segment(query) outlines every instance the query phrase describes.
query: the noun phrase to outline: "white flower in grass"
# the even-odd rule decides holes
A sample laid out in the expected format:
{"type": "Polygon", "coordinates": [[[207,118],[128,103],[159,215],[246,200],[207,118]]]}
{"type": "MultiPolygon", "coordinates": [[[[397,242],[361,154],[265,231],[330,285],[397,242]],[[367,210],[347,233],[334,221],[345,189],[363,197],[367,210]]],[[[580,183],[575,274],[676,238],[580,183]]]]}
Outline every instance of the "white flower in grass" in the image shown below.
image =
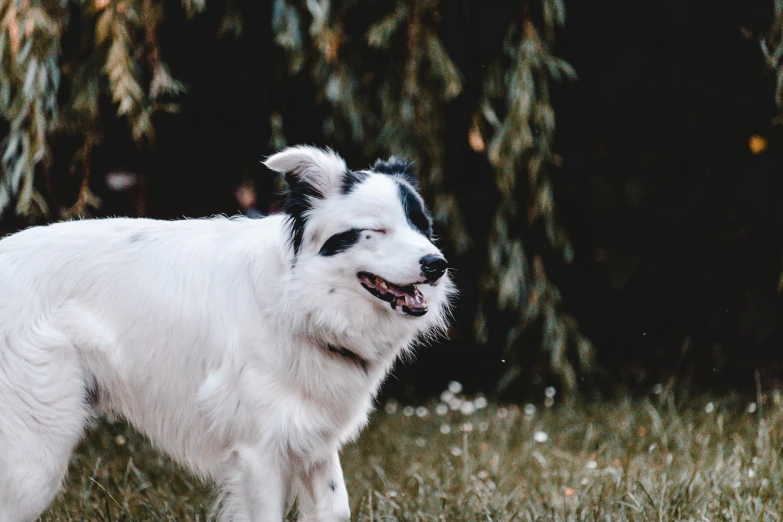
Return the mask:
{"type": "Polygon", "coordinates": [[[554,405],[554,398],[550,397],[546,397],[544,401],[544,403],[545,407],[550,408],[554,405]]]}
{"type": "Polygon", "coordinates": [[[442,424],[440,427],[440,433],[445,434],[443,435],[448,434],[451,432],[451,426],[448,424],[442,424]]]}
{"type": "Polygon", "coordinates": [[[535,431],[533,437],[536,442],[542,443],[547,441],[548,439],[548,434],[542,431],[535,431]]]}
{"type": "Polygon", "coordinates": [[[480,470],[477,474],[478,478],[482,480],[486,480],[489,476],[489,474],[488,472],[484,470],[480,470]]]}
{"type": "Polygon", "coordinates": [[[581,479],[580,482],[581,485],[587,485],[588,483],[588,479],[585,477],[581,479]]]}
{"type": "Polygon", "coordinates": [[[405,406],[403,409],[403,415],[407,417],[411,417],[415,412],[415,409],[411,406],[405,406]]]}
{"type": "Polygon", "coordinates": [[[447,403],[451,401],[454,397],[454,396],[450,391],[446,390],[441,393],[440,397],[441,401],[447,403]]]}
{"type": "Polygon", "coordinates": [[[474,413],[475,409],[473,403],[469,401],[464,401],[460,406],[460,412],[464,415],[471,415],[474,413]]]}
{"type": "Polygon", "coordinates": [[[416,447],[417,446],[421,448],[422,448],[426,446],[426,440],[422,437],[420,437],[415,440],[416,447]]]}
{"type": "Polygon", "coordinates": [[[662,393],[663,389],[663,388],[662,384],[658,383],[653,386],[652,390],[655,395],[658,395],[662,393]]]}
{"type": "Polygon", "coordinates": [[[496,414],[498,418],[503,419],[507,418],[508,416],[508,409],[504,407],[502,407],[498,409],[496,414]]]}
{"type": "Polygon", "coordinates": [[[473,431],[473,427],[472,423],[466,423],[462,424],[461,428],[463,432],[471,432],[473,431]]]}
{"type": "Polygon", "coordinates": [[[462,449],[456,446],[453,446],[450,451],[453,456],[458,457],[462,455],[462,449]]]}
{"type": "Polygon", "coordinates": [[[526,403],[523,410],[525,414],[525,415],[530,416],[534,415],[536,411],[536,408],[534,404],[530,403],[527,404],[526,403]]]}
{"type": "Polygon", "coordinates": [[[749,478],[753,478],[755,477],[755,473],[753,469],[748,469],[748,476],[749,478]]]}
{"type": "Polygon", "coordinates": [[[449,406],[443,403],[440,403],[436,406],[435,411],[437,415],[442,416],[449,412],[449,406]]]}
{"type": "Polygon", "coordinates": [[[545,389],[545,397],[550,398],[554,398],[556,394],[556,390],[555,388],[550,386],[545,389]]]}
{"type": "Polygon", "coordinates": [[[396,401],[390,400],[390,401],[386,403],[385,408],[386,413],[388,414],[392,414],[396,413],[398,409],[398,405],[396,401]]]}
{"type": "Polygon", "coordinates": [[[463,389],[462,384],[457,381],[450,381],[448,385],[448,389],[451,393],[456,394],[457,394],[461,393],[462,389],[463,389]]]}
{"type": "Polygon", "coordinates": [[[753,402],[748,405],[746,410],[748,414],[749,413],[755,413],[757,409],[757,406],[755,402],[753,402]]]}
{"type": "Polygon", "coordinates": [[[597,462],[594,460],[588,460],[586,463],[586,468],[589,469],[596,469],[597,467],[597,462]]]}
{"type": "Polygon", "coordinates": [[[483,409],[487,407],[488,403],[487,399],[482,396],[478,396],[473,402],[474,407],[477,409],[483,409]]]}
{"type": "Polygon", "coordinates": [[[452,398],[449,402],[449,408],[453,411],[459,410],[461,406],[463,401],[459,398],[454,397],[456,398],[452,398]]]}
{"type": "Polygon", "coordinates": [[[712,402],[708,402],[705,407],[704,411],[706,412],[704,413],[712,413],[715,409],[715,407],[713,403],[712,402]]]}
{"type": "Polygon", "coordinates": [[[427,408],[423,406],[420,406],[416,408],[415,413],[419,418],[424,418],[428,416],[429,412],[427,408]]]}

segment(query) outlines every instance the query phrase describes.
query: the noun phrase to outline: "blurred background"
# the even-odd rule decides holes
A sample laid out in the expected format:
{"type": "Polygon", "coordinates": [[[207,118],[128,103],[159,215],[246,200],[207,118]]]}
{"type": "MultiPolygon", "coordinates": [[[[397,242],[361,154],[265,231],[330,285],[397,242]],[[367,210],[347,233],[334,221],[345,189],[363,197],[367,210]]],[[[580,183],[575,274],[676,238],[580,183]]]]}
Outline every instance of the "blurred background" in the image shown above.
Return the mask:
{"type": "Polygon", "coordinates": [[[561,393],[609,395],[618,391],[640,393],[667,381],[718,392],[757,386],[780,387],[783,370],[783,144],[780,121],[783,7],[771,1],[660,0],[656,2],[531,0],[0,0],[0,156],[0,231],[4,234],[35,224],[78,217],[141,216],[167,219],[241,213],[259,216],[278,209],[281,180],[262,166],[259,160],[286,145],[303,143],[334,147],[355,170],[395,153],[413,159],[461,295],[448,341],[419,349],[414,363],[399,366],[384,392],[409,399],[440,392],[450,379],[492,396],[518,401],[553,385],[561,393]]]}

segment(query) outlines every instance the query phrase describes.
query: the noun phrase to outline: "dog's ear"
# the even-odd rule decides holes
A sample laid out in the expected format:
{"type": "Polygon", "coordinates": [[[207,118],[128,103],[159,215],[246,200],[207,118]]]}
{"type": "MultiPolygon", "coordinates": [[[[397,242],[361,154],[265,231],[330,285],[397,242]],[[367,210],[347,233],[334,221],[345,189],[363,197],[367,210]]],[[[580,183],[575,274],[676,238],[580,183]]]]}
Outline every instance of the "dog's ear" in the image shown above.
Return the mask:
{"type": "Polygon", "coordinates": [[[271,156],[264,161],[264,165],[271,169],[285,174],[289,187],[303,184],[309,186],[316,195],[325,196],[340,186],[343,177],[347,170],[345,162],[342,158],[330,149],[322,149],[310,146],[293,146],[285,149],[271,156]]]}
{"type": "Polygon", "coordinates": [[[413,163],[403,158],[392,156],[386,161],[378,159],[372,167],[372,170],[376,172],[398,177],[406,181],[415,188],[418,188],[418,181],[413,167],[414,167],[413,163]]]}

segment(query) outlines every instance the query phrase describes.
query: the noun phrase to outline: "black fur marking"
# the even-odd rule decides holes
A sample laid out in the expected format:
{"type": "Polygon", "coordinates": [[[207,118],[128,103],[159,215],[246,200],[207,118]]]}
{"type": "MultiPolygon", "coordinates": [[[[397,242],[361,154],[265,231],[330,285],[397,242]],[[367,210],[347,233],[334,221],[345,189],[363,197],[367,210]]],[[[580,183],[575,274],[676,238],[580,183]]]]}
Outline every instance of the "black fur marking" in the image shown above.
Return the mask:
{"type": "Polygon", "coordinates": [[[398,185],[400,199],[408,221],[413,227],[430,239],[432,232],[432,219],[425,207],[422,198],[407,184],[401,181],[398,185]]]}
{"type": "Polygon", "coordinates": [[[347,360],[358,366],[366,373],[368,372],[369,362],[365,359],[353,352],[347,349],[329,344],[326,345],[326,350],[347,360]]]}
{"type": "Polygon", "coordinates": [[[101,396],[100,391],[97,386],[97,385],[93,383],[85,388],[85,395],[84,400],[85,404],[92,408],[96,408],[100,402],[101,396]]]}
{"type": "Polygon", "coordinates": [[[371,169],[376,172],[392,176],[398,176],[408,182],[411,186],[416,187],[418,186],[418,181],[413,170],[413,164],[409,161],[393,157],[386,161],[377,160],[371,169]]]}
{"type": "Polygon", "coordinates": [[[367,174],[363,172],[357,172],[348,170],[344,175],[342,180],[341,193],[345,195],[349,194],[356,186],[367,178],[367,174]]]}
{"type": "Polygon", "coordinates": [[[329,487],[332,492],[336,491],[337,485],[336,487],[336,483],[332,480],[330,480],[329,483],[329,487]]]}
{"type": "Polygon", "coordinates": [[[312,208],[312,199],[321,199],[324,197],[322,193],[311,185],[301,180],[296,176],[290,172],[285,174],[285,179],[289,187],[285,199],[283,207],[288,217],[288,225],[290,229],[291,240],[295,255],[298,254],[303,239],[304,231],[307,220],[307,214],[312,208]]]}
{"type": "Polygon", "coordinates": [[[357,243],[360,239],[362,232],[360,229],[350,229],[350,230],[331,236],[324,244],[320,250],[318,255],[327,256],[331,256],[345,251],[357,243]]]}

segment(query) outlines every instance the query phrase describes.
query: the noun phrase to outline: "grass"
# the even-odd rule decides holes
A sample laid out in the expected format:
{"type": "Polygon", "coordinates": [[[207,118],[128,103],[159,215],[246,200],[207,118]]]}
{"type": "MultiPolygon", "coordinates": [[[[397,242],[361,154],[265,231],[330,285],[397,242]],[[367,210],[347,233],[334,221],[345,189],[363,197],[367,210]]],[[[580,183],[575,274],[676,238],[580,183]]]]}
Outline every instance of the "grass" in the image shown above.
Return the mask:
{"type": "MultiPolygon", "coordinates": [[[[382,406],[358,442],[345,448],[342,457],[355,521],[673,521],[779,521],[783,515],[783,395],[774,392],[750,402],[737,397],[685,399],[678,404],[665,391],[645,399],[559,404],[549,407],[485,405],[483,398],[472,402],[448,391],[445,402],[403,407],[392,402],[382,406]]],[[[41,520],[152,521],[208,520],[211,489],[182,472],[123,424],[103,425],[89,434],[75,457],[66,489],[41,520]]]]}

